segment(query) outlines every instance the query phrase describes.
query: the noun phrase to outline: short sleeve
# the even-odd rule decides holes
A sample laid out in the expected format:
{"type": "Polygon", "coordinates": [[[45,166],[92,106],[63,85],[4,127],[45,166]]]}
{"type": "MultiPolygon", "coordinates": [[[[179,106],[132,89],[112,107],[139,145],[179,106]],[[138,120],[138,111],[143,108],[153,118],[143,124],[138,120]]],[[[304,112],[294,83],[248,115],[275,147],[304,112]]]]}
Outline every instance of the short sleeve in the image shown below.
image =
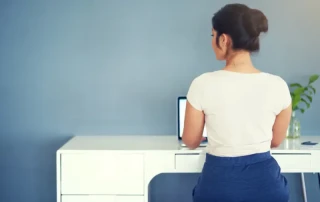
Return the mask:
{"type": "Polygon", "coordinates": [[[203,91],[202,78],[200,77],[196,77],[192,82],[189,88],[187,95],[187,99],[190,104],[196,109],[200,111],[202,111],[202,103],[203,91]]]}
{"type": "Polygon", "coordinates": [[[280,92],[279,93],[279,100],[281,104],[280,111],[281,111],[289,107],[292,101],[289,88],[287,83],[282,79],[281,80],[279,88],[280,92]]]}

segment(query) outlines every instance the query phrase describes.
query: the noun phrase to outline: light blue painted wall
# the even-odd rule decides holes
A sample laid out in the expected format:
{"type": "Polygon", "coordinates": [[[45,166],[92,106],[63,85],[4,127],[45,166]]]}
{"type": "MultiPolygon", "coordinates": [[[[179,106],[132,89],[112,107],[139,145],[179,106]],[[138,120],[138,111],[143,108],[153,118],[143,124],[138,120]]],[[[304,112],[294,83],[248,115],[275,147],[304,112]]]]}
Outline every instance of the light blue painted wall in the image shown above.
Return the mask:
{"type": "MultiPolygon", "coordinates": [[[[175,134],[175,98],[179,95],[185,95],[192,79],[203,72],[220,69],[224,64],[216,61],[211,48],[211,26],[210,21],[213,13],[222,6],[231,1],[205,0],[62,0],[51,1],[33,0],[28,1],[8,0],[0,0],[0,185],[0,202],[54,202],[56,198],[55,193],[55,151],[73,134],[81,133],[92,134],[175,134]]],[[[291,0],[278,0],[260,1],[239,1],[263,10],[270,20],[270,32],[263,38],[261,53],[253,58],[255,63],[261,70],[281,75],[288,82],[301,81],[313,73],[320,73],[319,53],[320,41],[319,15],[320,4],[318,0],[301,1],[291,0]]],[[[190,201],[191,191],[198,175],[161,175],[151,183],[152,201],[183,202],[190,201]]],[[[303,134],[320,135],[320,126],[318,116],[320,112],[320,96],[316,96],[312,108],[301,118],[303,134]]],[[[299,174],[287,175],[291,188],[291,202],[302,202],[299,174]]],[[[307,180],[309,202],[319,202],[320,194],[316,177],[309,173],[307,180]]],[[[320,89],[320,81],[316,87],[320,89]]]]}

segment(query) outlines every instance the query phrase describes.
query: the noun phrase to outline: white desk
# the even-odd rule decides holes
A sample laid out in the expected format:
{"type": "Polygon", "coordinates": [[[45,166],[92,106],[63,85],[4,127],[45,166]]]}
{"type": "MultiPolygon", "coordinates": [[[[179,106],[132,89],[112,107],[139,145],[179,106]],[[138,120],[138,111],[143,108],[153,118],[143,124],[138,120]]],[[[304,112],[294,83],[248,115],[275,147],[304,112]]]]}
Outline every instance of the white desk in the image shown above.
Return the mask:
{"type": "MultiPolygon", "coordinates": [[[[175,136],[76,136],[69,141],[57,151],[57,202],[148,202],[148,186],[150,181],[157,175],[161,173],[188,173],[201,172],[205,157],[204,149],[192,150],[181,148],[175,136]]],[[[320,145],[314,146],[302,146],[299,141],[311,141],[320,142],[320,137],[305,136],[298,140],[285,140],[279,148],[272,150],[272,154],[279,164],[283,173],[315,173],[320,172],[320,145]]]]}

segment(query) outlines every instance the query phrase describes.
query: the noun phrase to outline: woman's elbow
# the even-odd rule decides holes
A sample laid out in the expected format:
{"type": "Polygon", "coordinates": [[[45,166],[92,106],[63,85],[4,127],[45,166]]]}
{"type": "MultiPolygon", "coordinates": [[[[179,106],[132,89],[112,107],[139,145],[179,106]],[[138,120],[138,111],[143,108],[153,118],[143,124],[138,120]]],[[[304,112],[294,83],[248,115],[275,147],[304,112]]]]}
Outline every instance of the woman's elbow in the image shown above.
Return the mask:
{"type": "Polygon", "coordinates": [[[277,140],[272,140],[271,143],[271,148],[275,148],[280,146],[282,144],[282,140],[278,140],[276,139],[277,140]]]}
{"type": "Polygon", "coordinates": [[[282,144],[278,143],[271,142],[271,148],[276,148],[280,146],[282,144]]]}
{"type": "Polygon", "coordinates": [[[185,145],[190,149],[195,149],[199,147],[200,144],[201,143],[195,140],[189,139],[191,138],[187,138],[184,136],[182,136],[182,140],[185,145]]]}

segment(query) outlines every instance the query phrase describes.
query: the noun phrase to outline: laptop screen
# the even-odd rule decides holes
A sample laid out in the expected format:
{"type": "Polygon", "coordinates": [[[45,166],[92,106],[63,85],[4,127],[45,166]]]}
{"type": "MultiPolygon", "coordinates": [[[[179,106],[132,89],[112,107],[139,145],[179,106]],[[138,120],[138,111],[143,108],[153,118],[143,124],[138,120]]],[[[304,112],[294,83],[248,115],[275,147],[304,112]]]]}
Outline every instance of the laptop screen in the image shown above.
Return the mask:
{"type": "MultiPolygon", "coordinates": [[[[182,135],[184,126],[185,112],[187,100],[185,97],[179,97],[178,100],[178,129],[179,137],[182,138],[182,135]]],[[[204,127],[203,136],[203,137],[207,137],[207,134],[206,127],[204,127]]]]}

